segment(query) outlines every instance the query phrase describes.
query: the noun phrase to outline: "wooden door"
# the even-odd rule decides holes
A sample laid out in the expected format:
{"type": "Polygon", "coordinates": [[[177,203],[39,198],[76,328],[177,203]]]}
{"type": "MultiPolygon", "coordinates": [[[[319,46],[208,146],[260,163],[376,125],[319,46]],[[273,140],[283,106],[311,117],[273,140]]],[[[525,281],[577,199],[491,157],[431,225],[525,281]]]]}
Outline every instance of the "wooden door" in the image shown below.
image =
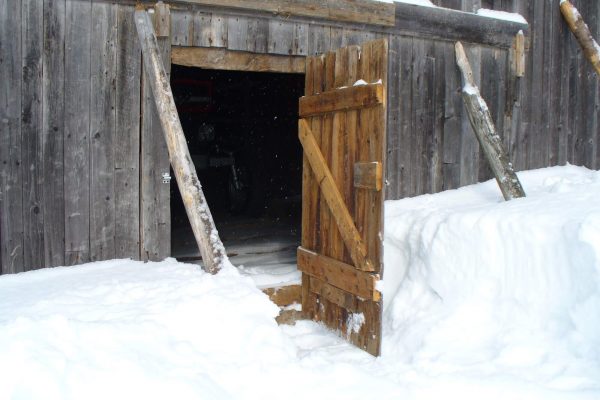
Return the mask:
{"type": "Polygon", "coordinates": [[[325,324],[359,347],[374,355],[379,355],[381,344],[381,295],[377,288],[382,272],[383,202],[383,170],[386,124],[387,40],[378,40],[358,46],[350,46],[324,55],[307,58],[305,96],[300,99],[299,137],[304,150],[302,229],[302,242],[297,255],[298,267],[302,272],[302,307],[307,317],[325,324]]]}

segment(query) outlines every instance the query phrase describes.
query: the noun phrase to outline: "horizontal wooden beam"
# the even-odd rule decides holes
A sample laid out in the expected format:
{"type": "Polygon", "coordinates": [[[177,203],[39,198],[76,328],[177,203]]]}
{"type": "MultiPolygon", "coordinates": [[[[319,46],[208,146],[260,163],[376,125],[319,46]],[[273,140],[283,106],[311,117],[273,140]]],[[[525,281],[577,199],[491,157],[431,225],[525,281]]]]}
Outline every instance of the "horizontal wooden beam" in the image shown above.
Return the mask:
{"type": "Polygon", "coordinates": [[[354,187],[368,189],[378,191],[382,190],[382,166],[380,162],[358,162],[354,164],[354,187]]]}
{"type": "Polygon", "coordinates": [[[314,277],[310,277],[310,283],[309,287],[310,291],[347,310],[353,312],[358,312],[358,301],[356,296],[352,294],[337,288],[314,277]]]}
{"type": "Polygon", "coordinates": [[[207,69],[260,72],[269,72],[305,74],[305,56],[290,56],[250,53],[241,51],[235,51],[218,48],[188,47],[183,47],[173,46],[171,50],[171,60],[172,64],[196,67],[207,69]]]}
{"type": "Polygon", "coordinates": [[[379,279],[378,275],[357,270],[354,266],[345,263],[326,256],[315,253],[302,247],[298,247],[297,256],[298,269],[305,273],[337,288],[355,295],[362,299],[378,301],[382,295],[376,289],[376,283],[379,279]]]}
{"type": "Polygon", "coordinates": [[[324,92],[319,94],[301,97],[299,103],[299,114],[301,118],[339,111],[343,111],[374,106],[383,103],[384,97],[384,89],[381,83],[360,85],[336,89],[324,92]]]}
{"type": "Polygon", "coordinates": [[[298,16],[348,22],[386,26],[394,26],[394,5],[390,3],[367,0],[180,0],[173,1],[175,2],[200,5],[251,11],[257,10],[286,17],[298,16]]]}
{"type": "Polygon", "coordinates": [[[518,22],[493,18],[472,13],[438,7],[425,7],[412,4],[395,2],[395,25],[392,32],[413,36],[417,34],[422,37],[429,37],[455,41],[459,40],[465,42],[489,45],[499,47],[508,48],[512,46],[515,35],[520,31],[527,33],[530,25],[518,22]]]}

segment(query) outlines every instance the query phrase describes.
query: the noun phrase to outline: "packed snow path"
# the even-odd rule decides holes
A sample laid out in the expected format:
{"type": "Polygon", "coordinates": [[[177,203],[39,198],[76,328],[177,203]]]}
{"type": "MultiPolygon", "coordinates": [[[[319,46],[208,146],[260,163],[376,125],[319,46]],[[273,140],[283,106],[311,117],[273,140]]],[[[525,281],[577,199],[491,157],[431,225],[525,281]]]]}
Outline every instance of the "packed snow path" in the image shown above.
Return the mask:
{"type": "Polygon", "coordinates": [[[0,399],[104,399],[108,398],[185,399],[267,399],[271,398],[394,399],[600,399],[600,173],[571,166],[519,173],[528,197],[504,203],[494,181],[449,192],[386,203],[386,263],[383,356],[377,359],[352,347],[316,323],[301,321],[295,326],[277,326],[273,318],[279,311],[251,280],[230,266],[214,277],[204,273],[197,266],[169,260],[156,264],[117,260],[66,268],[56,268],[0,277],[0,399]]]}

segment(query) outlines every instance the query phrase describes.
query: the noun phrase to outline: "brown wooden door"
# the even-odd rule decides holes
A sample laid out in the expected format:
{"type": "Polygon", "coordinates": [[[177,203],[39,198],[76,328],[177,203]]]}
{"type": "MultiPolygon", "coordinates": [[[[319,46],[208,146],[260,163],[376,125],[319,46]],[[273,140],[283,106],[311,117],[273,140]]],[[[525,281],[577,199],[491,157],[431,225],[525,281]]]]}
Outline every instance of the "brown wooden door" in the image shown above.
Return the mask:
{"type": "Polygon", "coordinates": [[[303,272],[302,285],[302,306],[307,317],[324,323],[354,344],[374,355],[379,355],[381,344],[381,294],[375,287],[382,274],[383,196],[382,174],[384,158],[386,123],[387,40],[378,40],[357,46],[346,47],[324,55],[307,58],[305,96],[300,99],[299,137],[304,151],[302,229],[302,243],[298,251],[298,268],[303,272]]]}

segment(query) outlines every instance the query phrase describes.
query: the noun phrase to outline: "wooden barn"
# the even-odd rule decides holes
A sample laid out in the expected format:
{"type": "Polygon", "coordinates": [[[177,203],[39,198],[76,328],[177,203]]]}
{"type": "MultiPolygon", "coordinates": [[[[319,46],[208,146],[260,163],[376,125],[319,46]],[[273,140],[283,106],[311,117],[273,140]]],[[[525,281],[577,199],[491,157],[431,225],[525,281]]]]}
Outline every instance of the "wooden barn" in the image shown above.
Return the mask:
{"type": "MultiPolygon", "coordinates": [[[[599,137],[600,95],[598,79],[560,15],[555,0],[431,0],[439,7],[360,0],[186,0],[137,3],[126,0],[10,0],[0,2],[0,254],[2,274],[116,258],[157,261],[173,255],[187,261],[200,258],[186,244],[195,244],[173,174],[134,19],[136,8],[150,17],[190,153],[226,248],[240,235],[267,238],[255,254],[269,252],[268,238],[287,238],[302,274],[303,313],[341,331],[353,342],[373,354],[379,354],[382,300],[377,285],[384,271],[382,242],[384,201],[454,188],[492,178],[464,108],[454,46],[457,40],[465,45],[476,81],[488,105],[513,165],[519,170],[569,163],[596,168],[600,167],[599,137]],[[481,8],[520,13],[528,22],[475,12],[481,8]],[[349,315],[363,316],[362,329],[349,328],[349,315]]],[[[600,31],[600,2],[575,1],[596,37],[600,31]]]]}

